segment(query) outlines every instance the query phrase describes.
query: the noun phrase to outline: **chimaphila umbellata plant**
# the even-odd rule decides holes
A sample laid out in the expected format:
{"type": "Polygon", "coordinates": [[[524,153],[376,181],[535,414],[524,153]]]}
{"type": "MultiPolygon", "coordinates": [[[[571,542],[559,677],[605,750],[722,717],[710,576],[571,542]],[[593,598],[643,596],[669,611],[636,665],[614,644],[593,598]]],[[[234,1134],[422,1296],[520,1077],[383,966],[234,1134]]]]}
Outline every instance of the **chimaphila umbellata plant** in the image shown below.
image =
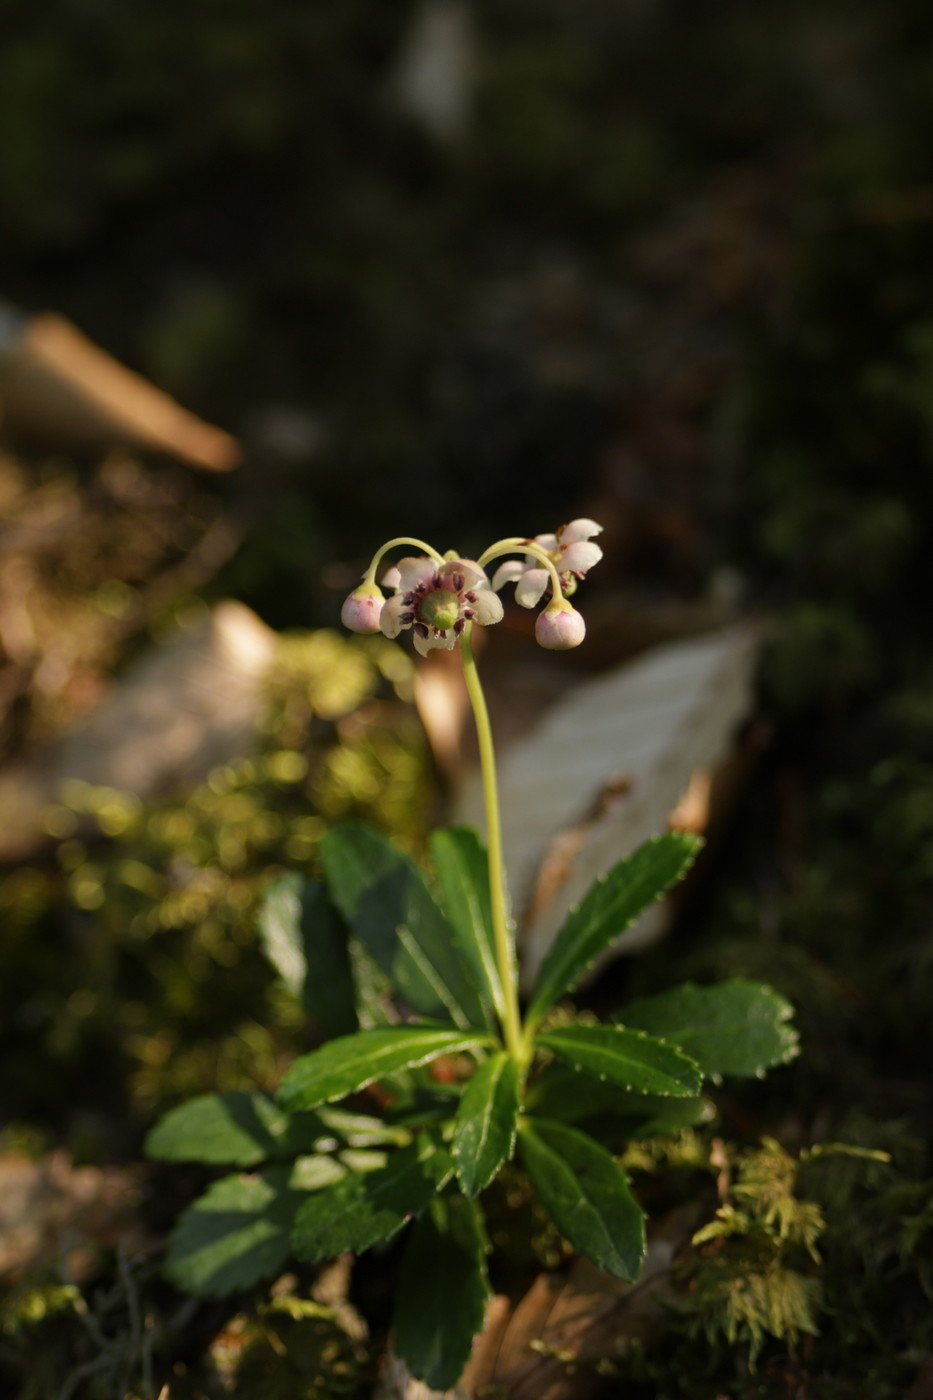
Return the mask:
{"type": "Polygon", "coordinates": [[[698,850],[697,837],[668,831],[619,861],[567,915],[541,967],[523,1013],[519,1001],[513,925],[508,910],[493,738],[472,647],[472,630],[503,618],[500,590],[511,581],[519,605],[541,608],[534,630],[541,645],[559,650],[580,644],[586,626],[569,598],[600,555],[595,522],[579,519],[552,535],[499,540],[474,562],[404,537],[384,544],[342,610],[346,626],[395,638],[410,629],[418,652],[458,647],[477,730],[486,814],[487,847],[468,829],[437,830],[429,839],[430,872],[426,875],[379,832],[356,822],[333,827],[320,842],[321,879],[286,874],[269,888],[260,920],[265,946],[282,979],[331,1039],[291,1065],[273,1099],[259,1092],[201,1096],[168,1114],[149,1135],[151,1156],[252,1169],[220,1179],[183,1214],[170,1240],[167,1273],[184,1290],[209,1296],[229,1294],[277,1273],[292,1254],[309,1263],[378,1246],[408,1228],[393,1322],[394,1348],[416,1377],[441,1390],[457,1382],[482,1323],[489,1290],[482,1193],[516,1153],[541,1204],[569,1244],[617,1278],[635,1280],[645,1254],[645,1219],[615,1154],[631,1140],[675,1131],[704,1117],[703,1078],[757,1074],[797,1053],[788,1004],[769,988],[737,979],[710,988],[687,985],[631,1004],[605,1024],[583,1024],[553,1010],[626,927],[687,872],[698,850]],[[406,547],[411,553],[376,581],[385,554],[406,547]],[[491,580],[485,569],[502,559],[491,580]]]}

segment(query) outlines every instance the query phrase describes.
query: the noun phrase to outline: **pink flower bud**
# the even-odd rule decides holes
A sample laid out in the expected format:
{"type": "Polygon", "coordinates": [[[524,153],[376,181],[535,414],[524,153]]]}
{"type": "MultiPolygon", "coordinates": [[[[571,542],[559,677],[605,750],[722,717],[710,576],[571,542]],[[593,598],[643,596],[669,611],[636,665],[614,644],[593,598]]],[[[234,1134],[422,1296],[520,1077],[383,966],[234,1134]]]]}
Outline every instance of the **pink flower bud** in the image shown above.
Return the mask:
{"type": "Polygon", "coordinates": [[[363,582],[346,598],[341,611],[341,620],[348,629],[356,633],[369,634],[380,632],[380,619],[385,600],[381,590],[374,584],[363,582]]]}
{"type": "Polygon", "coordinates": [[[543,648],[555,650],[565,650],[575,648],[585,639],[585,622],[583,616],[578,612],[564,599],[555,599],[550,602],[537,618],[535,628],[536,639],[543,648]]]}

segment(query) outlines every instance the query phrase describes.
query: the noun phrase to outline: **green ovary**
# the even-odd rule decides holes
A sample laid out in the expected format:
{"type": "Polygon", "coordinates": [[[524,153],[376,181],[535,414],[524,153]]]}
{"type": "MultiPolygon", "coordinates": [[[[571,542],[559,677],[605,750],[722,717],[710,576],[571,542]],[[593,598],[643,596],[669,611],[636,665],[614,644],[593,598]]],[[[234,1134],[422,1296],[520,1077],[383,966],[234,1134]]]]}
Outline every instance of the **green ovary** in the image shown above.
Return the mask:
{"type": "Polygon", "coordinates": [[[422,600],[418,609],[418,619],[432,628],[446,631],[453,627],[460,617],[460,599],[456,593],[445,589],[439,589],[431,592],[422,600]]]}

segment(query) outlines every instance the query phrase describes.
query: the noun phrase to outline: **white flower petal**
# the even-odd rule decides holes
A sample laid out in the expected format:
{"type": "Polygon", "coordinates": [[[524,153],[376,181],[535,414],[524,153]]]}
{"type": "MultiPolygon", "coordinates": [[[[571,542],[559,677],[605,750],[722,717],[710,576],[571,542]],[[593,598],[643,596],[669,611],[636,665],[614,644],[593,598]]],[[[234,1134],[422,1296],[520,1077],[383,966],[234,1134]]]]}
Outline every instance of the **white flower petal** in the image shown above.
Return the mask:
{"type": "Polygon", "coordinates": [[[456,642],[456,637],[452,630],[446,631],[437,636],[432,629],[426,638],[420,632],[416,630],[413,637],[415,649],[423,656],[427,656],[434,649],[452,650],[456,642]]]}
{"type": "Polygon", "coordinates": [[[398,589],[400,582],[400,573],[397,566],[392,565],[384,574],[381,580],[381,586],[388,588],[398,589]]]}
{"type": "Polygon", "coordinates": [[[495,624],[502,619],[504,612],[502,601],[489,586],[476,590],[476,602],[472,605],[476,622],[485,626],[495,624]]]}
{"type": "Polygon", "coordinates": [[[521,561],[517,560],[506,560],[496,571],[492,580],[492,588],[498,590],[507,583],[517,581],[529,566],[521,561]]]}
{"type": "MultiPolygon", "coordinates": [[[[556,553],[559,548],[559,542],[556,534],[543,534],[535,537],[533,542],[541,547],[546,552],[550,554],[556,553]]],[[[527,558],[531,559],[535,556],[526,556],[527,558]]]]}
{"type": "Polygon", "coordinates": [[[467,589],[475,588],[479,584],[488,582],[485,572],[473,561],[458,558],[444,564],[440,571],[441,577],[445,584],[452,583],[454,577],[458,575],[463,578],[462,588],[467,589]]]}
{"type": "Polygon", "coordinates": [[[393,639],[397,637],[402,629],[411,625],[411,622],[401,622],[401,614],[409,611],[403,601],[404,594],[397,592],[385,602],[379,620],[380,629],[386,637],[393,639]]]}
{"type": "Polygon", "coordinates": [[[525,572],[517,584],[515,592],[515,600],[523,607],[532,608],[539,602],[550,582],[550,574],[544,568],[534,568],[525,572]]]}
{"type": "Polygon", "coordinates": [[[603,556],[603,552],[599,546],[593,543],[585,541],[578,541],[570,544],[562,553],[561,558],[557,567],[561,572],[566,571],[584,573],[598,562],[603,556]]]}
{"type": "Polygon", "coordinates": [[[587,518],[580,518],[571,522],[559,531],[561,545],[565,545],[589,539],[603,531],[603,527],[597,523],[587,518]]]}
{"type": "Polygon", "coordinates": [[[406,593],[415,588],[418,584],[432,580],[436,572],[437,568],[433,560],[425,556],[404,558],[398,562],[399,581],[398,586],[401,593],[406,593]]]}

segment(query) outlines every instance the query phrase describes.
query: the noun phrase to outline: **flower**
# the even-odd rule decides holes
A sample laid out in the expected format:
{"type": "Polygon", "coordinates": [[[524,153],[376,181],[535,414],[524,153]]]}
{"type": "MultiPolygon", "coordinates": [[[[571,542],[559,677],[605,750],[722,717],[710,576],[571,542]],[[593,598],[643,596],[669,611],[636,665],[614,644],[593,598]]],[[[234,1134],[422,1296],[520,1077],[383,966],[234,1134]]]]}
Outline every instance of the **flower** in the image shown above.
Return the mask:
{"type": "Polygon", "coordinates": [[[408,557],[398,563],[398,591],[385,603],[380,616],[380,628],[388,638],[395,638],[403,628],[413,627],[415,648],[423,655],[436,648],[451,650],[469,620],[485,626],[501,621],[503,606],[482,569],[473,561],[455,558],[439,565],[429,557],[408,557]]]}
{"type": "Polygon", "coordinates": [[[348,629],[357,633],[370,634],[379,632],[381,615],[385,602],[383,592],[374,584],[364,581],[346,599],[341,610],[341,620],[348,629]]]}
{"type": "MultiPolygon", "coordinates": [[[[581,518],[559,528],[556,534],[540,535],[526,542],[536,544],[550,557],[560,577],[562,589],[566,595],[571,595],[586,572],[602,558],[602,549],[591,541],[593,536],[602,532],[602,527],[592,520],[581,518]]],[[[533,555],[526,555],[524,560],[508,560],[497,569],[492,581],[493,588],[499,590],[506,582],[516,582],[515,599],[520,605],[529,608],[536,606],[550,586],[550,573],[533,555]]]]}
{"type": "Polygon", "coordinates": [[[535,630],[536,639],[543,648],[555,650],[566,650],[577,646],[583,641],[585,634],[585,622],[583,617],[566,599],[553,599],[536,619],[535,630]]]}

